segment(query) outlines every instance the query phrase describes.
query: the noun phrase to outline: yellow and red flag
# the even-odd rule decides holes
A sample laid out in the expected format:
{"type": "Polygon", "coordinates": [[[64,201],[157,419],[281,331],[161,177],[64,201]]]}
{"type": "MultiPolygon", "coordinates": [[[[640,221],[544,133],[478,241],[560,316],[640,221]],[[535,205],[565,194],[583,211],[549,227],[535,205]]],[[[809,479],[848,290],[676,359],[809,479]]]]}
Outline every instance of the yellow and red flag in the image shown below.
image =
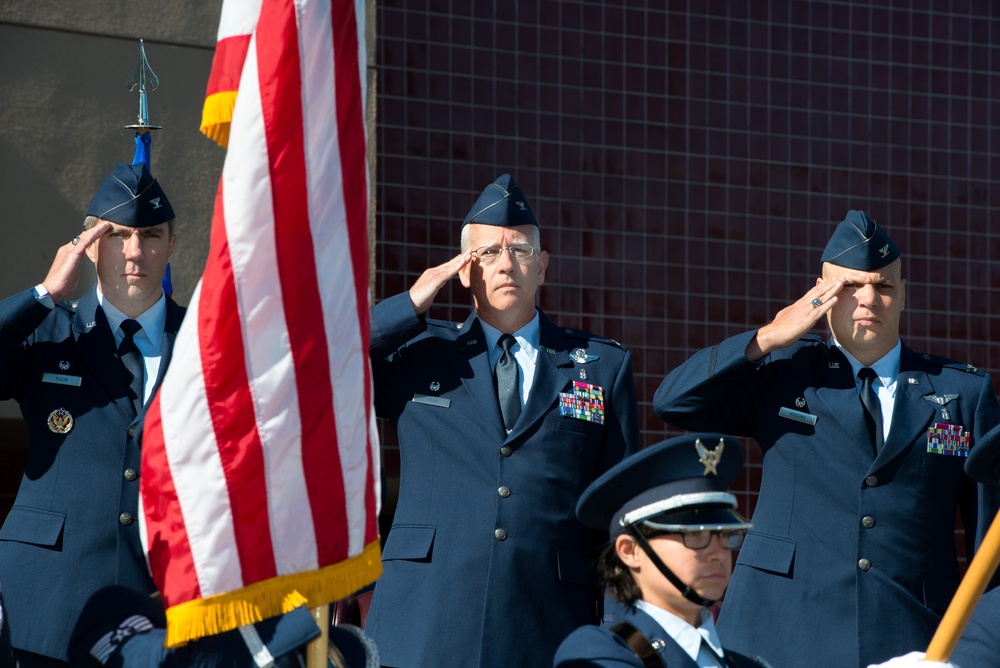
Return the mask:
{"type": "Polygon", "coordinates": [[[200,131],[224,148],[228,145],[229,129],[241,76],[250,41],[260,13],[262,0],[223,0],[216,47],[206,93],[200,131]]]}
{"type": "Polygon", "coordinates": [[[249,41],[231,127],[231,138],[216,198],[208,260],[176,342],[169,370],[148,410],[144,428],[140,496],[143,540],[152,574],[167,609],[168,647],[277,615],[305,602],[314,607],[339,599],[374,581],[381,572],[378,547],[379,449],[374,418],[370,367],[368,197],[364,112],[364,0],[263,0],[255,30],[249,41]]]}

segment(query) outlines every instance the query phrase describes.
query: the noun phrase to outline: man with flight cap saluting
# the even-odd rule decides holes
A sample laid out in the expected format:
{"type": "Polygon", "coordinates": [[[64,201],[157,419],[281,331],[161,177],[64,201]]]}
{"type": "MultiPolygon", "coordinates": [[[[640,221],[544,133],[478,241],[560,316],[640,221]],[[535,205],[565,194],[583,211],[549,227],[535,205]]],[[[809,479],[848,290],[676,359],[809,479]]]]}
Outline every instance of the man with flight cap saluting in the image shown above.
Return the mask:
{"type": "Polygon", "coordinates": [[[760,496],[720,614],[719,632],[727,647],[764,656],[778,668],[794,666],[867,666],[927,645],[960,580],[954,538],[956,511],[961,511],[970,555],[984,534],[999,504],[996,484],[977,484],[962,470],[966,455],[974,451],[981,436],[1000,421],[1000,412],[989,376],[970,365],[915,352],[899,341],[899,323],[906,296],[899,248],[864,211],[850,211],[834,232],[822,256],[822,275],[804,296],[778,313],[770,323],[701,351],[667,375],[653,399],[657,414],[668,423],[690,429],[711,428],[756,439],[764,454],[760,496]],[[833,337],[828,342],[808,334],[825,316],[833,337]]]}
{"type": "Polygon", "coordinates": [[[376,411],[391,422],[400,441],[400,497],[382,555],[384,572],[376,586],[366,628],[378,646],[382,662],[388,666],[550,666],[557,644],[575,627],[596,621],[600,598],[590,560],[604,537],[577,521],[573,506],[586,485],[638,447],[638,424],[630,355],[617,342],[574,329],[559,328],[534,306],[537,290],[544,281],[549,258],[540,245],[538,224],[521,189],[506,173],[486,188],[463,223],[460,255],[424,272],[409,291],[383,301],[373,309],[371,358],[375,377],[376,411]],[[475,309],[464,323],[431,320],[425,316],[439,290],[456,275],[472,293],[475,309]]]}
{"type": "Polygon", "coordinates": [[[145,402],[151,397],[166,370],[184,310],[162,292],[162,278],[175,245],[174,214],[165,193],[144,165],[117,164],[93,198],[81,233],[59,249],[43,282],[0,302],[0,398],[18,400],[31,440],[25,471],[14,506],[0,530],[0,575],[13,645],[22,667],[62,665],[73,627],[88,597],[104,585],[119,584],[147,594],[155,591],[139,540],[138,503],[141,428],[145,402]],[[97,284],[79,300],[63,301],[77,286],[79,267],[85,256],[96,265],[97,284]]]}

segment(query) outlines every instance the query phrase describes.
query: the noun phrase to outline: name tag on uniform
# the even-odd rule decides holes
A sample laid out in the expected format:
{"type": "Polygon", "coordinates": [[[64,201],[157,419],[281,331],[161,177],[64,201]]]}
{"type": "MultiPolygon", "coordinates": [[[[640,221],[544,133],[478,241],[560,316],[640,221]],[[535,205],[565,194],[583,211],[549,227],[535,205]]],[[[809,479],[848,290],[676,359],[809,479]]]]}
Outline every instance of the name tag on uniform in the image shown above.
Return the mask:
{"type": "Polygon", "coordinates": [[[450,408],[450,399],[446,398],[425,395],[419,394],[415,394],[412,399],[412,402],[445,408],[450,408]]]}
{"type": "Polygon", "coordinates": [[[785,407],[782,407],[779,411],[779,416],[810,425],[815,425],[818,419],[817,416],[785,407]]]}
{"type": "Polygon", "coordinates": [[[62,374],[48,373],[43,373],[42,382],[66,385],[75,386],[81,386],[82,382],[82,377],[62,374]]]}

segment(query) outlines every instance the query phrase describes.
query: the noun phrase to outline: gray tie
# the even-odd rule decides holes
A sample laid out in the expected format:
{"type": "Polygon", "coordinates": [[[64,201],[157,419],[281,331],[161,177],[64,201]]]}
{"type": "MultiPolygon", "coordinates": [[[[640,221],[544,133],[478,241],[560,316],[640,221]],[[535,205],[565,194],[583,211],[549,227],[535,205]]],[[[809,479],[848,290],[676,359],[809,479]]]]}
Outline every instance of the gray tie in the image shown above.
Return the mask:
{"type": "Polygon", "coordinates": [[[858,375],[862,382],[860,396],[866,412],[866,421],[870,437],[876,452],[880,451],[883,445],[883,424],[881,406],[873,382],[879,378],[872,368],[865,367],[859,370],[858,375]]]}
{"type": "Polygon", "coordinates": [[[521,412],[520,385],[518,380],[519,368],[511,349],[517,342],[511,334],[503,334],[497,342],[502,351],[495,368],[495,377],[500,408],[507,433],[511,432],[521,412]]]}
{"type": "Polygon", "coordinates": [[[143,405],[144,389],[143,379],[144,375],[144,362],[143,357],[134,341],[134,335],[142,329],[141,325],[134,320],[126,319],[119,325],[124,333],[124,337],[118,349],[118,354],[123,364],[125,380],[129,387],[136,416],[143,405]]]}

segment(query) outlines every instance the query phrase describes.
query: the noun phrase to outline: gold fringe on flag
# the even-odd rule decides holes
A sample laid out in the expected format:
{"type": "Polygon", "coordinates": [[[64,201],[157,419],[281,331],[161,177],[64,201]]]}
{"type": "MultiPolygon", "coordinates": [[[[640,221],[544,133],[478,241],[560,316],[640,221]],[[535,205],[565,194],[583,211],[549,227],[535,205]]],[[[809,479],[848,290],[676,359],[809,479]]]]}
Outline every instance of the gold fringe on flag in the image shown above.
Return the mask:
{"type": "Polygon", "coordinates": [[[230,129],[230,125],[237,96],[237,90],[214,93],[206,97],[203,107],[203,114],[200,129],[202,133],[222,147],[227,149],[230,129]]]}
{"type": "Polygon", "coordinates": [[[317,570],[280,576],[252,584],[238,590],[202,599],[197,599],[176,605],[166,610],[167,624],[165,647],[174,648],[203,637],[224,632],[286,613],[302,605],[317,607],[342,599],[374,582],[381,574],[379,540],[374,540],[359,555],[317,570]]]}

